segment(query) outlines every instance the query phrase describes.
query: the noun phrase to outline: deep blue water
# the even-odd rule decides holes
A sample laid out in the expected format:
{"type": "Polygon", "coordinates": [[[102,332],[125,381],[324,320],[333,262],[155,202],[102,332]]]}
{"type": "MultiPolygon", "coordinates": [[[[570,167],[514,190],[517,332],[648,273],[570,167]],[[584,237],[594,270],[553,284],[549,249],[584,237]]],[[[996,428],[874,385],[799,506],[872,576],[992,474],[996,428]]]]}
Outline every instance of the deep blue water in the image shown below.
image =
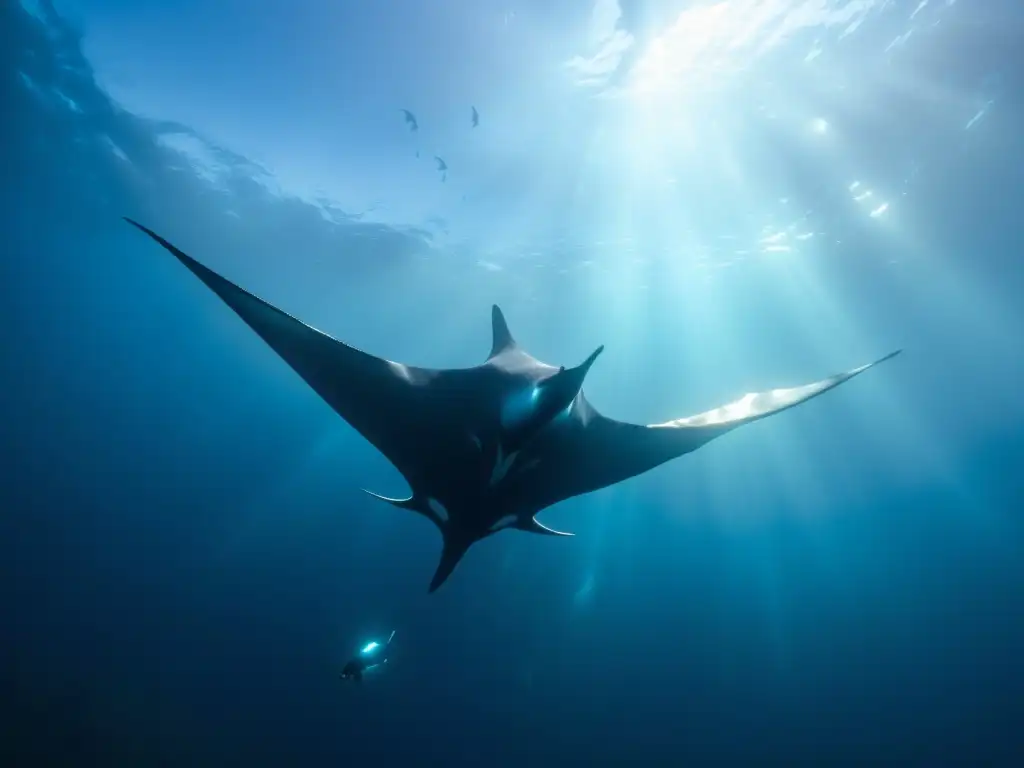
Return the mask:
{"type": "MultiPolygon", "coordinates": [[[[190,127],[143,118],[118,106],[97,83],[75,26],[5,1],[0,19],[0,206],[3,240],[0,264],[0,449],[0,588],[2,593],[0,761],[11,766],[437,765],[629,765],[1012,766],[1024,764],[1024,427],[1020,205],[1024,201],[1023,92],[1013,4],[961,1],[908,69],[999,106],[967,131],[973,108],[949,123],[899,89],[879,94],[873,112],[835,111],[866,167],[895,190],[915,166],[900,237],[882,236],[842,195],[826,193],[820,158],[780,135],[757,169],[776,172],[834,241],[823,258],[782,275],[761,264],[621,307],[602,286],[559,278],[557,268],[525,283],[445,247],[437,230],[326,216],[311,202],[278,194],[257,182],[247,159],[219,148],[224,174],[214,184],[160,139],[193,135],[190,127]],[[599,409],[636,421],[662,420],[712,407],[748,391],[804,383],[903,346],[905,355],[811,404],[733,434],[645,476],[547,511],[545,523],[577,533],[571,541],[503,533],[475,547],[441,591],[425,594],[441,543],[426,521],[365,498],[359,487],[400,496],[399,476],[195,279],[119,219],[125,214],[145,222],[208,264],[317,327],[389,358],[434,366],[476,364],[489,349],[488,307],[502,302],[515,335],[542,358],[572,365],[608,339],[586,390],[599,409]],[[362,642],[397,629],[390,669],[357,689],[338,681],[340,666],[362,642]]],[[[701,211],[728,229],[725,192],[701,211]]],[[[573,267],[553,238],[538,248],[557,267],[573,267]]]]}

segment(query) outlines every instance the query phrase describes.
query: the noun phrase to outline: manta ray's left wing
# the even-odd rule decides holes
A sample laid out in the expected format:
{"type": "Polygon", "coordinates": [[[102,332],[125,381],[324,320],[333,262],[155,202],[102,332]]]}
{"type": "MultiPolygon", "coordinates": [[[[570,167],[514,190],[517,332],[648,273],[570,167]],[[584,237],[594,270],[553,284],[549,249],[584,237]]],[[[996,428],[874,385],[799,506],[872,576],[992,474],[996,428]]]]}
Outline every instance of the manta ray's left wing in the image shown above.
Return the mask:
{"type": "Polygon", "coordinates": [[[898,350],[876,361],[807,385],[748,394],[734,402],[697,415],[652,425],[640,425],[617,421],[603,416],[587,402],[581,393],[574,404],[572,413],[564,423],[537,436],[530,453],[536,458],[530,471],[517,484],[516,494],[522,502],[538,510],[567,498],[609,486],[650,470],[672,459],[693,451],[710,441],[738,427],[794,407],[838,386],[876,365],[898,355],[898,350]]]}
{"type": "Polygon", "coordinates": [[[343,343],[305,324],[241,288],[196,261],[152,230],[130,219],[125,219],[170,252],[217,295],[320,395],[322,399],[388,458],[407,479],[415,479],[422,470],[422,452],[416,449],[440,426],[431,422],[428,408],[423,408],[426,385],[437,375],[436,371],[397,364],[368,354],[343,343]]]}

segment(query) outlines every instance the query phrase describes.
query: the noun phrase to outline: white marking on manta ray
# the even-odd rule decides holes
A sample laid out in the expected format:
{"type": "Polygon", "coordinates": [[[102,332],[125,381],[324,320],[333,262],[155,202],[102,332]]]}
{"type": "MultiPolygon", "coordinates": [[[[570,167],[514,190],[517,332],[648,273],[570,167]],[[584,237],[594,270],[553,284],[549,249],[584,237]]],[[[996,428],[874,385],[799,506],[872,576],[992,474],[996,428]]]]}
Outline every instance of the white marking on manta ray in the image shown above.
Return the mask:
{"type": "Polygon", "coordinates": [[[440,521],[447,523],[449,520],[449,516],[448,511],[444,504],[432,497],[428,497],[427,502],[428,507],[432,511],[442,520],[440,521]]]}
{"type": "Polygon", "coordinates": [[[780,389],[758,394],[748,393],[736,401],[704,413],[651,426],[662,427],[710,426],[744,418],[752,415],[762,407],[770,408],[772,403],[782,401],[790,390],[780,389]]]}
{"type": "Polygon", "coordinates": [[[470,434],[471,441],[472,441],[478,451],[482,451],[483,447],[482,443],[479,437],[475,434],[470,434]]]}
{"type": "Polygon", "coordinates": [[[489,531],[494,532],[514,525],[517,520],[517,516],[510,514],[502,516],[489,527],[489,531]]]}
{"type": "Polygon", "coordinates": [[[386,361],[390,368],[403,379],[410,382],[412,381],[412,377],[409,368],[403,364],[391,361],[386,361]]]}
{"type": "Polygon", "coordinates": [[[490,477],[489,486],[493,487],[502,481],[506,476],[519,455],[518,450],[511,453],[508,457],[504,457],[503,449],[500,443],[497,446],[495,463],[490,477]]]}
{"type": "MultiPolygon", "coordinates": [[[[801,402],[816,393],[830,388],[834,384],[830,379],[814,384],[792,388],[781,388],[759,393],[749,393],[734,402],[703,413],[650,426],[668,428],[710,426],[738,421],[752,417],[760,413],[771,413],[788,406],[801,402]]],[[[855,369],[850,375],[859,373],[861,369],[855,369]]]]}

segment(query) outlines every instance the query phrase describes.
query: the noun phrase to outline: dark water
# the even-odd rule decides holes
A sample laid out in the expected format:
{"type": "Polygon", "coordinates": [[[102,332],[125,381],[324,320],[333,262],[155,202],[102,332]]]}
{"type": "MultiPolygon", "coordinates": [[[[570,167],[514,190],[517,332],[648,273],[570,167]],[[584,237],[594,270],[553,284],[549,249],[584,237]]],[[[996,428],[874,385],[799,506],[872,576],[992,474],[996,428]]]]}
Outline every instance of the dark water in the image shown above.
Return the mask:
{"type": "MultiPolygon", "coordinates": [[[[544,519],[578,534],[571,542],[505,534],[479,545],[439,593],[424,594],[440,545],[430,525],[359,496],[359,486],[400,494],[394,472],[195,281],[120,222],[122,214],[138,218],[312,322],[390,356],[437,364],[471,364],[487,350],[486,295],[479,301],[479,323],[449,349],[419,350],[429,312],[366,296],[415,272],[430,232],[325,218],[315,205],[278,196],[254,181],[248,161],[221,149],[226,175],[213,186],[158,140],[191,129],[144,119],[117,108],[97,85],[75,30],[53,15],[41,20],[8,0],[0,17],[3,245],[0,272],[2,591],[0,762],[10,766],[438,765],[631,765],[1012,766],[1024,764],[1024,440],[1021,392],[1021,108],[1018,46],[995,26],[957,28],[962,59],[918,63],[974,84],[999,63],[1003,111],[985,152],[966,150],[961,136],[934,131],[914,226],[946,249],[904,286],[885,282],[864,265],[831,272],[876,335],[870,343],[819,364],[811,354],[752,352],[753,371],[709,361],[733,389],[832,372],[821,368],[905,342],[907,355],[806,409],[741,433],[631,484],[563,504],[544,519]],[[354,647],[396,628],[392,668],[357,691],[336,676],[354,647]],[[936,287],[943,269],[977,288],[976,303],[951,305],[936,287]],[[997,329],[978,320],[995,303],[1011,309],[997,329]]],[[[675,387],[607,375],[602,400],[643,414],[645,397],[671,407],[675,387]]],[[[716,405],[720,383],[680,368],[671,372],[716,405]]],[[[583,337],[543,349],[547,358],[589,352],[583,337]]],[[[672,345],[651,330],[636,356],[663,354],[672,345]]],[[[882,246],[848,223],[847,238],[873,253],[882,246]]],[[[923,127],[927,120],[908,102],[898,124],[923,127]]],[[[540,346],[543,320],[523,319],[540,346]]]]}

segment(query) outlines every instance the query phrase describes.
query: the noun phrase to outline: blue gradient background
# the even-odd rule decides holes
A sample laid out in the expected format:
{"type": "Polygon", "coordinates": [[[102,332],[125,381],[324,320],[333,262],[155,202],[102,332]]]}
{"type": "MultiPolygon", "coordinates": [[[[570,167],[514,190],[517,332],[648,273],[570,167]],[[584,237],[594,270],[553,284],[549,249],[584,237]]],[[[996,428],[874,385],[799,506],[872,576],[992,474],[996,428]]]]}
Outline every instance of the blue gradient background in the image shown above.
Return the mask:
{"type": "Polygon", "coordinates": [[[1,763],[14,766],[624,765],[1021,766],[1024,687],[1024,432],[1020,202],[1024,198],[1019,5],[1007,2],[761,2],[807,20],[773,46],[736,52],[739,73],[702,80],[689,69],[667,90],[639,100],[626,93],[647,52],[680,15],[712,4],[419,2],[76,2],[2,4],[0,343],[0,429],[1,763]],[[361,496],[359,487],[400,495],[400,476],[183,268],[119,220],[123,214],[143,221],[213,268],[318,328],[383,356],[425,366],[474,365],[490,349],[489,304],[501,303],[517,338],[542,360],[573,365],[601,342],[608,348],[587,379],[587,396],[603,413],[641,423],[711,409],[752,390],[806,383],[904,346],[905,355],[812,404],[730,435],[649,475],[545,511],[544,523],[578,534],[571,541],[505,533],[476,546],[440,592],[425,594],[441,543],[427,522],[361,496]],[[389,670],[357,690],[338,681],[340,666],[366,639],[398,630],[389,670]],[[882,214],[855,196],[869,187],[891,206],[882,214]],[[627,35],[633,44],[618,58],[597,55],[627,35]],[[452,169],[442,184],[429,159],[436,152],[452,169]],[[422,130],[408,133],[399,108],[414,110],[422,130]]]}

